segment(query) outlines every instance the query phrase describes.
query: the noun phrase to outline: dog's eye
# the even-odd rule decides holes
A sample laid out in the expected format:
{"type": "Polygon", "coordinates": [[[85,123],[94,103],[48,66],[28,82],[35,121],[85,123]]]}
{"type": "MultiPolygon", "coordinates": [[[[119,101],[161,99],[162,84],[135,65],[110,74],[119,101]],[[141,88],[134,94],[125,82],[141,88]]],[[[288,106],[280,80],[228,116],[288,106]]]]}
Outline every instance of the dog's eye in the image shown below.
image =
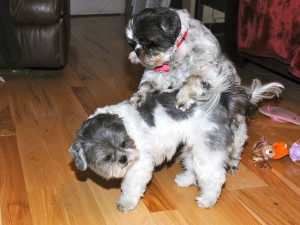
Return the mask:
{"type": "Polygon", "coordinates": [[[147,48],[151,48],[155,46],[155,43],[152,41],[145,41],[144,43],[143,41],[143,46],[145,46],[147,48]]]}
{"type": "Polygon", "coordinates": [[[108,156],[104,157],[103,160],[105,162],[106,162],[110,161],[111,157],[109,154],[108,156]]]}
{"type": "Polygon", "coordinates": [[[136,42],[132,40],[128,40],[128,43],[130,46],[131,47],[134,49],[136,46],[136,42]]]}

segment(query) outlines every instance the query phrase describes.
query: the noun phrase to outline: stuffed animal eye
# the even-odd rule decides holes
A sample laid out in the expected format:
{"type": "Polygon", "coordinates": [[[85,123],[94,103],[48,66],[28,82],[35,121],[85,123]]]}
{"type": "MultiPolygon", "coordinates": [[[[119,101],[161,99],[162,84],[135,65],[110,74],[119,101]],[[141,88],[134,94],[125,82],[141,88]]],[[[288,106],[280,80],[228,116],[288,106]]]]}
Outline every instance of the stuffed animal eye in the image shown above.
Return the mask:
{"type": "Polygon", "coordinates": [[[269,155],[273,154],[273,150],[269,149],[264,152],[269,155]]]}

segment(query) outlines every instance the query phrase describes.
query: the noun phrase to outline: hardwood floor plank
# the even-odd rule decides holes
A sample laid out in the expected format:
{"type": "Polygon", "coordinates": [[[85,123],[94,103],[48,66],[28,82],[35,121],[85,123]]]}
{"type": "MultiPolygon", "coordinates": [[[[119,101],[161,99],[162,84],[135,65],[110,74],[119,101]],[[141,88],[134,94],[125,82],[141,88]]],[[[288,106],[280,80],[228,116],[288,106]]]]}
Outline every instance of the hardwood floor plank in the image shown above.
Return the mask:
{"type": "MultiPolygon", "coordinates": [[[[117,104],[118,103],[124,100],[127,96],[123,96],[117,93],[114,92],[116,91],[112,91],[112,88],[105,83],[101,81],[84,81],[85,86],[86,86],[93,97],[96,100],[97,104],[97,108],[99,107],[103,107],[107,105],[117,104]]],[[[126,94],[128,95],[130,93],[126,94]]]]}
{"type": "MultiPolygon", "coordinates": [[[[69,64],[68,63],[64,69],[63,75],[59,78],[60,82],[64,84],[66,88],[69,87],[79,87],[83,86],[82,80],[79,78],[78,74],[74,71],[72,66],[69,64]]],[[[48,80],[41,80],[43,79],[39,80],[40,83],[44,83],[41,85],[46,86],[47,86],[48,82],[48,80]]],[[[50,83],[53,83],[53,81],[57,82],[57,79],[53,79],[55,80],[51,80],[52,82],[50,83]]]]}
{"type": "Polygon", "coordinates": [[[76,96],[78,100],[81,104],[82,106],[85,110],[87,114],[88,115],[92,114],[95,110],[97,108],[97,104],[91,96],[88,89],[85,87],[71,87],[72,90],[76,96]]]}
{"type": "Polygon", "coordinates": [[[231,193],[225,189],[223,189],[220,199],[214,207],[210,209],[202,209],[197,207],[195,199],[199,194],[198,188],[194,186],[183,188],[177,186],[174,181],[176,174],[181,171],[180,165],[177,162],[170,167],[161,170],[155,174],[155,178],[158,182],[167,195],[167,198],[171,199],[174,203],[177,209],[189,224],[199,224],[199,220],[203,224],[244,224],[246,220],[248,224],[259,224],[255,219],[235,198],[231,193]],[[238,217],[234,216],[234,215],[236,211],[240,212],[238,217]]]}
{"type": "Polygon", "coordinates": [[[105,224],[102,214],[97,205],[93,195],[87,184],[79,180],[75,181],[69,182],[62,186],[60,193],[69,218],[72,225],[80,225],[84,224],[93,225],[105,224]]]}
{"type": "Polygon", "coordinates": [[[12,121],[12,119],[10,111],[10,107],[8,105],[7,107],[0,110],[0,136],[10,136],[15,135],[15,127],[12,121]]]}
{"type": "Polygon", "coordinates": [[[31,190],[55,187],[64,182],[62,178],[52,173],[55,169],[43,135],[39,128],[38,121],[30,95],[27,91],[28,83],[24,83],[17,88],[13,88],[9,95],[9,99],[12,110],[13,119],[16,127],[17,137],[17,141],[22,164],[23,171],[26,184],[27,190],[31,190]]]}
{"type": "Polygon", "coordinates": [[[76,132],[81,125],[83,121],[87,118],[87,114],[75,95],[71,88],[72,87],[65,86],[63,80],[54,80],[54,81],[45,85],[45,91],[51,100],[52,103],[55,110],[56,115],[59,122],[63,128],[68,141],[71,144],[73,142],[76,132]]]}
{"type": "Polygon", "coordinates": [[[102,214],[105,221],[105,224],[110,225],[124,224],[125,225],[139,225],[143,224],[148,225],[155,225],[156,223],[152,217],[146,206],[145,206],[141,200],[137,207],[132,211],[124,213],[117,210],[116,207],[116,202],[120,194],[120,186],[117,182],[115,187],[108,187],[110,182],[103,181],[102,179],[101,183],[96,183],[92,181],[89,181],[89,186],[93,195],[102,214]]]}
{"type": "Polygon", "coordinates": [[[187,221],[184,218],[177,210],[170,210],[172,211],[167,211],[163,212],[163,211],[152,213],[152,216],[158,225],[188,225],[187,221]]]}
{"type": "Polygon", "coordinates": [[[227,174],[227,178],[225,186],[226,189],[230,191],[239,189],[243,189],[251,187],[251,188],[256,187],[267,186],[267,185],[262,179],[257,176],[242,163],[240,163],[238,172],[234,174],[227,174]]]}
{"type": "Polygon", "coordinates": [[[59,189],[42,189],[38,190],[33,190],[28,192],[29,196],[30,203],[30,207],[33,214],[33,221],[35,225],[52,225],[54,224],[71,225],[67,212],[66,208],[65,208],[62,200],[59,195],[59,189]]]}
{"type": "Polygon", "coordinates": [[[145,194],[144,198],[142,200],[147,207],[148,209],[151,213],[156,212],[163,211],[167,211],[176,209],[173,202],[170,201],[170,199],[168,199],[166,193],[164,193],[162,188],[160,187],[158,182],[157,182],[154,177],[151,182],[146,191],[145,194]]]}
{"type": "Polygon", "coordinates": [[[4,225],[32,225],[32,216],[29,205],[28,196],[26,188],[22,169],[16,141],[14,136],[10,136],[8,137],[0,137],[0,210],[0,221],[4,225]]]}
{"type": "Polygon", "coordinates": [[[7,92],[5,84],[4,83],[2,87],[0,87],[0,94],[1,98],[0,105],[0,137],[3,136],[8,136],[15,135],[15,127],[11,116],[11,112],[9,104],[7,92]]]}
{"type": "Polygon", "coordinates": [[[282,196],[280,196],[273,192],[270,188],[266,187],[258,187],[260,188],[255,188],[240,190],[233,191],[238,200],[242,202],[248,209],[261,223],[266,224],[272,224],[276,225],[287,224],[299,224],[300,222],[299,212],[300,208],[298,199],[288,199],[282,196]],[[292,201],[295,204],[291,204],[292,201]]]}
{"type": "Polygon", "coordinates": [[[49,97],[46,93],[38,79],[34,79],[29,82],[28,83],[28,88],[30,95],[31,96],[29,96],[33,106],[37,118],[44,117],[49,117],[56,116],[54,108],[52,103],[49,97]]]}
{"type": "Polygon", "coordinates": [[[41,118],[39,124],[42,132],[51,158],[53,162],[54,167],[54,171],[52,173],[58,176],[63,177],[64,182],[72,182],[77,180],[75,174],[76,169],[74,163],[73,158],[69,150],[71,144],[65,134],[64,128],[61,125],[57,118],[41,118]]]}

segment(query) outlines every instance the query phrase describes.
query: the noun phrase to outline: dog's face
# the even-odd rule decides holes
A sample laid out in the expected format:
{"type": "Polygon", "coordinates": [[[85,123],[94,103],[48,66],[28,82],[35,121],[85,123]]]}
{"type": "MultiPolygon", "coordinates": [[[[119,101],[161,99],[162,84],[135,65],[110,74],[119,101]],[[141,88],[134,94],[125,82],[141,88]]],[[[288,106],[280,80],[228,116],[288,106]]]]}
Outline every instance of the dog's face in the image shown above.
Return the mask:
{"type": "Polygon", "coordinates": [[[174,51],[175,47],[175,43],[180,33],[181,29],[181,24],[180,19],[178,15],[174,10],[167,8],[161,8],[153,9],[147,8],[142,11],[137,15],[129,21],[128,25],[126,28],[126,34],[127,40],[130,45],[134,50],[130,53],[129,58],[132,63],[140,63],[147,68],[153,69],[157,67],[161,66],[169,61],[174,51]]]}
{"type": "Polygon", "coordinates": [[[70,149],[71,152],[75,160],[76,167],[81,170],[86,170],[88,167],[105,179],[118,178],[122,178],[130,167],[138,157],[138,152],[136,149],[134,142],[127,133],[124,125],[122,119],[115,114],[99,114],[94,117],[86,120],[78,131],[74,142],[70,149]]]}

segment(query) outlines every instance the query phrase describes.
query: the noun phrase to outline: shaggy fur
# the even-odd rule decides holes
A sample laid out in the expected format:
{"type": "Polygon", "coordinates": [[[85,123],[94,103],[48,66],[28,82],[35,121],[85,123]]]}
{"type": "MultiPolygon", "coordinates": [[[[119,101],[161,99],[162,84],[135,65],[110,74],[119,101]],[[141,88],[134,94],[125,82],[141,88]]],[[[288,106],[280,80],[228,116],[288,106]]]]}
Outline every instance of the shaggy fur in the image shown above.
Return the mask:
{"type": "Polygon", "coordinates": [[[134,209],[145,191],[147,184],[151,179],[154,167],[161,164],[166,160],[171,160],[180,145],[181,149],[181,160],[184,168],[183,172],[177,175],[175,181],[180,186],[185,187],[191,185],[197,185],[201,190],[200,196],[196,198],[199,207],[209,208],[214,206],[220,195],[222,187],[226,179],[226,169],[232,172],[237,170],[242,149],[247,137],[247,131],[245,116],[249,106],[255,106],[257,102],[265,98],[270,98],[280,93],[283,86],[277,82],[262,86],[259,81],[255,79],[251,88],[244,88],[238,85],[232,85],[228,90],[221,94],[220,100],[216,107],[208,113],[202,109],[205,102],[198,101],[189,109],[184,112],[175,107],[177,91],[169,93],[151,92],[139,108],[134,107],[127,101],[97,109],[95,113],[86,120],[78,131],[74,142],[70,149],[75,161],[77,169],[84,170],[88,167],[105,179],[122,178],[121,189],[122,193],[117,203],[117,208],[122,211],[126,211],[134,209]]]}
{"type": "Polygon", "coordinates": [[[233,64],[222,52],[218,42],[214,35],[199,21],[190,17],[186,10],[178,10],[167,8],[159,8],[155,9],[146,9],[141,12],[130,20],[126,28],[126,35],[128,42],[134,49],[128,56],[132,63],[140,63],[145,67],[145,71],[141,80],[138,91],[134,94],[130,100],[131,104],[137,107],[141,106],[149,93],[156,91],[165,92],[171,92],[179,89],[176,99],[176,107],[184,111],[190,108],[195,102],[205,100],[208,102],[202,107],[211,109],[218,104],[222,92],[226,90],[230,86],[234,84],[240,85],[240,80],[233,64]],[[166,72],[156,69],[168,65],[169,71],[166,72]]]}

